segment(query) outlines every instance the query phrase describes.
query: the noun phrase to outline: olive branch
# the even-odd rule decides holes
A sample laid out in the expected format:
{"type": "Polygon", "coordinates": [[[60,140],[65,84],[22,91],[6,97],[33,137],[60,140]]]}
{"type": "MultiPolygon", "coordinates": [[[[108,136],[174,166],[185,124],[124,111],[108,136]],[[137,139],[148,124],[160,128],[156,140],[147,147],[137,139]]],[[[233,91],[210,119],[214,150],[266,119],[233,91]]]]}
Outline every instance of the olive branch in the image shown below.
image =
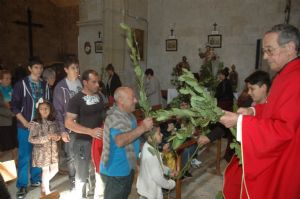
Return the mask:
{"type": "MultiPolygon", "coordinates": [[[[156,111],[151,111],[151,108],[147,99],[144,83],[144,74],[140,66],[140,57],[136,48],[134,47],[135,37],[130,27],[123,23],[119,24],[126,32],[126,41],[130,51],[130,57],[133,64],[139,91],[139,104],[146,117],[152,117],[156,119],[156,121],[164,121],[173,117],[184,118],[188,121],[186,125],[177,131],[175,135],[171,136],[173,150],[175,150],[185,142],[187,138],[192,136],[193,132],[195,131],[195,127],[199,127],[203,135],[204,134],[208,134],[208,124],[217,122],[224,113],[217,105],[217,102],[205,88],[206,87],[201,86],[190,71],[183,69],[183,74],[177,79],[185,85],[181,88],[180,87],[179,93],[190,96],[190,103],[191,107],[187,109],[173,108],[166,110],[161,109],[156,111]]],[[[151,133],[152,142],[151,144],[154,148],[154,150],[149,150],[152,154],[157,156],[162,167],[159,150],[154,138],[154,132],[151,133]]],[[[195,152],[191,157],[186,166],[191,162],[191,160],[198,150],[204,146],[198,146],[195,152]]],[[[184,167],[180,172],[180,173],[177,177],[181,177],[188,167],[184,167]]],[[[232,145],[236,151],[241,150],[236,143],[232,145]]],[[[236,154],[240,157],[240,152],[236,154]]]]}

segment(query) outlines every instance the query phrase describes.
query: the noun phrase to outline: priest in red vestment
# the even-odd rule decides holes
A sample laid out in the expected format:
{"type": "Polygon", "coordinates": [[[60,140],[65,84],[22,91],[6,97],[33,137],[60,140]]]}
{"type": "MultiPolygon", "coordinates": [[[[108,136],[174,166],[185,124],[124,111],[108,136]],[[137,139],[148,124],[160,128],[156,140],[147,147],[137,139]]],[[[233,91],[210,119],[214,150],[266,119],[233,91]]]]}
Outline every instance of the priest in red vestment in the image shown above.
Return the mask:
{"type": "Polygon", "coordinates": [[[253,108],[237,110],[239,114],[225,111],[224,117],[223,115],[219,121],[227,127],[231,127],[237,125],[237,139],[241,144],[243,165],[239,168],[237,159],[233,158],[225,173],[224,188],[224,197],[227,199],[243,198],[262,199],[296,199],[300,198],[300,99],[300,60],[297,56],[299,50],[300,34],[298,29],[291,25],[285,24],[275,25],[270,31],[265,33],[263,40],[263,45],[264,59],[266,59],[272,70],[278,72],[273,81],[266,103],[253,108]]]}

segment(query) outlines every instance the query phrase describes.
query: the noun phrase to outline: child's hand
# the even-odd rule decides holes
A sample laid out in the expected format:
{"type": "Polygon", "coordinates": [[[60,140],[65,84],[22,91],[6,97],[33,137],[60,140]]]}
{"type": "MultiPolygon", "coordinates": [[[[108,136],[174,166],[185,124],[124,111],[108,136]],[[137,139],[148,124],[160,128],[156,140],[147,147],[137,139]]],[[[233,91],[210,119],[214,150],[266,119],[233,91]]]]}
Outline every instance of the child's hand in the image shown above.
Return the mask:
{"type": "Polygon", "coordinates": [[[56,134],[56,138],[52,139],[55,141],[59,141],[61,138],[61,136],[56,134]]]}
{"type": "Polygon", "coordinates": [[[175,170],[171,170],[170,172],[170,176],[171,178],[175,178],[178,174],[179,173],[175,170]]]}
{"type": "Polygon", "coordinates": [[[36,122],[32,121],[28,122],[27,122],[24,124],[23,125],[30,130],[31,128],[36,122]]]}
{"type": "Polygon", "coordinates": [[[48,134],[48,137],[50,140],[57,141],[60,139],[60,136],[54,133],[50,133],[52,134],[48,134]]]}
{"type": "Polygon", "coordinates": [[[66,132],[61,133],[62,136],[61,137],[64,142],[70,142],[70,138],[68,133],[66,132]]]}

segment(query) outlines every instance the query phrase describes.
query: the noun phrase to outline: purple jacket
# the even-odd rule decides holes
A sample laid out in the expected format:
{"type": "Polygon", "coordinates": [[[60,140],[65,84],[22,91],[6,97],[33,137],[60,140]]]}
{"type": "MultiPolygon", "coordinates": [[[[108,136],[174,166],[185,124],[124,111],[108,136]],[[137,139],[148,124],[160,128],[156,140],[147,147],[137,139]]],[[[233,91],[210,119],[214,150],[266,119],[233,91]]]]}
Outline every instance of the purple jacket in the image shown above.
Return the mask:
{"type": "MultiPolygon", "coordinates": [[[[32,121],[33,120],[35,107],[34,101],[32,95],[32,91],[29,82],[29,76],[28,76],[23,79],[22,79],[15,84],[12,95],[12,110],[14,114],[22,113],[23,117],[28,121],[32,121]]],[[[48,84],[44,81],[42,81],[43,97],[44,99],[49,100],[50,97],[49,88],[48,84]]],[[[18,121],[17,124],[18,128],[25,128],[22,123],[18,121]]]]}
{"type": "Polygon", "coordinates": [[[70,130],[69,131],[66,127],[65,129],[64,120],[66,115],[67,109],[68,104],[71,97],[70,92],[70,91],[67,85],[66,78],[65,78],[58,82],[54,90],[53,97],[53,102],[54,108],[56,112],[56,118],[57,122],[59,125],[59,130],[61,133],[64,132],[69,132],[70,130]]]}

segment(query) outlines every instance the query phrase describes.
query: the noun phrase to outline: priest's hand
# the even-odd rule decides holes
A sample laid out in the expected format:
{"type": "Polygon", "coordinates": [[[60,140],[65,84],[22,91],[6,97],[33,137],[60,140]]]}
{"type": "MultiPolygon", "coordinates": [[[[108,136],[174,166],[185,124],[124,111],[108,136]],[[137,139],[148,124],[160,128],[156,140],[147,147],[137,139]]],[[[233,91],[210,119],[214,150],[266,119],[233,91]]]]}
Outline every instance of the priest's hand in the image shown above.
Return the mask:
{"type": "Polygon", "coordinates": [[[254,115],[254,113],[253,108],[239,108],[237,111],[238,114],[247,115],[254,115]]]}
{"type": "Polygon", "coordinates": [[[222,123],[225,127],[230,128],[236,125],[237,123],[238,118],[238,114],[232,112],[224,111],[225,114],[221,117],[219,122],[222,123]]]}

